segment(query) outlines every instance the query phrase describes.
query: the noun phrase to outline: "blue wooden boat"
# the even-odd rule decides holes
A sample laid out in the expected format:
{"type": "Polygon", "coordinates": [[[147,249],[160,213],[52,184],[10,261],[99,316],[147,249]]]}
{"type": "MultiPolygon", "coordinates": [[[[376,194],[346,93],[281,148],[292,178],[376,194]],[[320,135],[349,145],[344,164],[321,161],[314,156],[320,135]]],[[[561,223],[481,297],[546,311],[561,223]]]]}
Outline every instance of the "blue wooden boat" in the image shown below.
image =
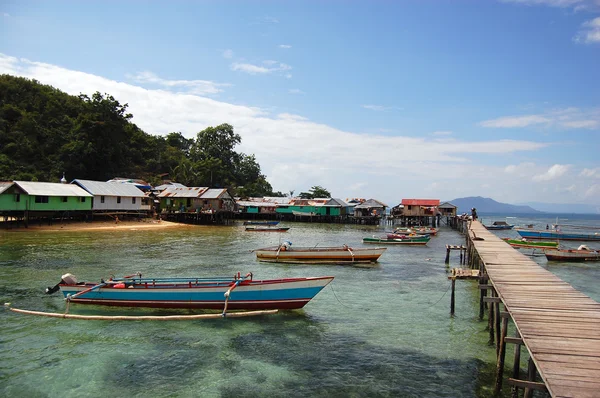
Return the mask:
{"type": "Polygon", "coordinates": [[[507,230],[511,229],[515,226],[504,221],[495,221],[490,225],[484,225],[485,228],[489,230],[507,230]]]}
{"type": "Polygon", "coordinates": [[[218,309],[226,311],[227,309],[242,310],[298,309],[303,307],[328,284],[335,278],[331,276],[294,278],[266,280],[254,280],[252,272],[242,277],[239,273],[233,277],[199,278],[142,278],[141,274],[112,279],[98,283],[80,282],[71,274],[63,274],[61,282],[45,291],[50,294],[60,290],[67,301],[73,303],[133,307],[165,308],[218,309]]]}
{"type": "Polygon", "coordinates": [[[527,239],[542,240],[564,240],[587,241],[600,241],[600,233],[596,232],[594,233],[564,232],[560,230],[553,229],[549,230],[537,230],[525,228],[515,228],[515,231],[522,237],[527,239]]]}
{"type": "Polygon", "coordinates": [[[242,224],[245,225],[268,225],[273,226],[279,224],[279,221],[246,221],[242,224]]]}

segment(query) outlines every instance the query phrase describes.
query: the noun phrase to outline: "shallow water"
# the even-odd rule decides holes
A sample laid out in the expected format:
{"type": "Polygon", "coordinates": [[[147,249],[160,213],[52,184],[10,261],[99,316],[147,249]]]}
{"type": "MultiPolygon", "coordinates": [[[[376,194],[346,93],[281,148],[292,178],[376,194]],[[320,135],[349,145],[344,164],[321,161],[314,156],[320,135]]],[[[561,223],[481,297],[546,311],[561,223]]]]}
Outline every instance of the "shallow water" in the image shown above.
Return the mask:
{"type": "MultiPolygon", "coordinates": [[[[302,223],[286,223],[292,227],[288,233],[245,232],[241,225],[230,227],[203,227],[144,231],[32,232],[19,233],[0,231],[0,299],[16,307],[43,311],[64,312],[64,302],[58,295],[44,296],[44,287],[56,284],[67,271],[82,280],[97,281],[112,274],[118,276],[140,272],[145,276],[226,276],[253,271],[255,279],[333,275],[336,279],[301,310],[284,312],[270,316],[192,321],[154,322],[83,321],[33,317],[0,310],[0,395],[10,397],[138,396],[149,397],[236,396],[303,397],[309,396],[370,397],[406,396],[425,397],[470,397],[490,395],[495,371],[495,348],[488,345],[487,320],[478,320],[478,290],[476,281],[456,281],[456,317],[449,317],[450,287],[444,262],[446,245],[464,244],[464,236],[446,227],[424,247],[388,247],[377,266],[370,268],[310,265],[282,265],[257,262],[251,250],[289,240],[296,246],[362,246],[361,238],[384,231],[385,227],[302,223]]],[[[598,265],[565,266],[534,259],[597,300],[600,296],[598,265]]],[[[70,313],[130,314],[183,312],[103,308],[72,305],[70,313]]],[[[450,266],[459,266],[455,251],[450,266]]]]}

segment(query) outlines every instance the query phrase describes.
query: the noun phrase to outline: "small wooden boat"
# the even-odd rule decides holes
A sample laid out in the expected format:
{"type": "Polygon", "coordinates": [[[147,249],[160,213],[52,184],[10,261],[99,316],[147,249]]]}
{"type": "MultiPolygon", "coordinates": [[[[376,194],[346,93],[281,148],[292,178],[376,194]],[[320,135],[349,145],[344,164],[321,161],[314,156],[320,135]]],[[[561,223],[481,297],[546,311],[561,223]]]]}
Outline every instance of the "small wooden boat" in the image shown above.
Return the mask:
{"type": "Polygon", "coordinates": [[[437,228],[429,227],[401,227],[394,229],[393,233],[400,234],[408,235],[409,234],[414,234],[427,235],[436,236],[438,230],[437,228]]]}
{"type": "Polygon", "coordinates": [[[552,249],[557,249],[559,244],[558,242],[542,241],[529,241],[524,238],[520,240],[507,238],[501,238],[510,245],[514,247],[521,248],[529,248],[552,249]]]}
{"type": "Polygon", "coordinates": [[[244,221],[243,225],[269,225],[273,226],[279,224],[279,221],[244,221]]]}
{"type": "Polygon", "coordinates": [[[357,248],[353,248],[346,245],[339,247],[292,247],[291,242],[285,242],[281,245],[254,250],[258,261],[284,263],[334,264],[342,264],[375,263],[387,248],[375,248],[371,249],[357,248]]]}
{"type": "Polygon", "coordinates": [[[590,250],[586,245],[582,245],[577,249],[570,249],[547,251],[545,254],[548,261],[578,262],[589,261],[600,261],[600,250],[590,250]]]}
{"type": "Polygon", "coordinates": [[[416,245],[426,245],[431,238],[427,235],[421,235],[417,236],[400,236],[397,238],[389,238],[386,236],[382,236],[378,237],[376,236],[363,238],[363,243],[376,244],[393,244],[416,245]]]}
{"type": "Polygon", "coordinates": [[[591,232],[586,233],[586,232],[581,233],[575,232],[564,232],[560,229],[540,230],[525,228],[514,228],[520,236],[528,239],[545,240],[564,240],[587,241],[600,241],[600,232],[591,233],[591,232]]]}
{"type": "Polygon", "coordinates": [[[297,309],[303,307],[328,284],[335,278],[331,276],[277,279],[269,280],[254,280],[252,272],[243,277],[239,273],[233,277],[199,278],[142,278],[141,274],[95,283],[78,282],[72,274],[64,274],[60,283],[45,291],[50,294],[60,290],[67,301],[73,303],[115,306],[161,308],[220,309],[255,310],[282,309],[297,309]]]}
{"type": "Polygon", "coordinates": [[[246,231],[259,232],[284,232],[288,231],[291,227],[282,227],[266,225],[253,225],[249,226],[246,226],[245,229],[246,231]]]}
{"type": "Polygon", "coordinates": [[[485,228],[489,230],[508,230],[513,228],[515,226],[503,221],[495,221],[490,225],[484,225],[485,228]]]}

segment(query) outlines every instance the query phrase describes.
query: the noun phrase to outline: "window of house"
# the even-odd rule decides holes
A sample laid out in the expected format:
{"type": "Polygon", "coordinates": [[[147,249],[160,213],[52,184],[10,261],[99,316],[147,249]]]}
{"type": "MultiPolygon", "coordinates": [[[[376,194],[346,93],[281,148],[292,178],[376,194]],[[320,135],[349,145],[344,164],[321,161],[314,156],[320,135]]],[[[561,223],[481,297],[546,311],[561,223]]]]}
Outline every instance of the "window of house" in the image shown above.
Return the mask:
{"type": "Polygon", "coordinates": [[[134,197],[132,197],[132,204],[135,204],[136,202],[136,198],[134,197]]]}
{"type": "Polygon", "coordinates": [[[187,207],[190,207],[191,205],[191,198],[188,198],[187,201],[187,207]]]}
{"type": "Polygon", "coordinates": [[[81,197],[81,203],[82,203],[86,202],[86,197],[81,197]]]}
{"type": "Polygon", "coordinates": [[[117,198],[117,203],[120,204],[121,202],[121,198],[119,195],[117,198]]]}
{"type": "Polygon", "coordinates": [[[101,196],[100,199],[101,203],[105,203],[105,196],[101,196]]]}
{"type": "Polygon", "coordinates": [[[15,194],[15,202],[20,202],[20,194],[15,194]]]}
{"type": "Polygon", "coordinates": [[[65,203],[68,201],[68,197],[64,196],[61,198],[61,200],[64,204],[65,203]]]}
{"type": "Polygon", "coordinates": [[[49,201],[49,197],[47,196],[35,196],[35,203],[48,203],[49,201]]]}

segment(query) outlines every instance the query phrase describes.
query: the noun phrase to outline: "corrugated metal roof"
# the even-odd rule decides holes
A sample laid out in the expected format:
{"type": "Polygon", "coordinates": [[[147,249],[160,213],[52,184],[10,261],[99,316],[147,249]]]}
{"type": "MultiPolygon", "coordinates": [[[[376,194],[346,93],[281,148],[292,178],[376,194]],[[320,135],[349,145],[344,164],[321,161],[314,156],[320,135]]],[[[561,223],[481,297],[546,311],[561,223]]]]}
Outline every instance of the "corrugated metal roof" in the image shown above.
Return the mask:
{"type": "Polygon", "coordinates": [[[186,186],[182,184],[173,182],[165,184],[163,184],[158,186],[153,189],[155,190],[162,191],[166,189],[171,187],[180,188],[185,188],[186,186]]]}
{"type": "Polygon", "coordinates": [[[407,206],[405,205],[418,206],[426,206],[430,207],[439,206],[440,202],[438,199],[402,199],[402,200],[401,204],[407,206]]]}
{"type": "Polygon", "coordinates": [[[145,197],[144,191],[142,191],[133,184],[109,181],[108,182],[76,179],[72,182],[80,186],[88,192],[96,196],[110,196],[133,197],[145,197]]]}
{"type": "Polygon", "coordinates": [[[239,200],[235,201],[239,206],[250,207],[248,206],[261,207],[277,207],[278,203],[259,201],[239,200]]]}
{"type": "Polygon", "coordinates": [[[0,194],[13,185],[13,182],[1,182],[0,180],[0,194]]]}
{"type": "Polygon", "coordinates": [[[66,196],[89,197],[93,196],[80,187],[74,184],[53,183],[47,182],[16,181],[15,181],[15,183],[29,195],[42,196],[66,196]]]}
{"type": "Polygon", "coordinates": [[[170,197],[193,198],[199,198],[203,193],[210,188],[204,187],[190,187],[180,188],[170,187],[161,192],[157,197],[163,198],[164,197],[170,197]]]}
{"type": "Polygon", "coordinates": [[[216,189],[212,188],[214,189],[207,189],[201,196],[202,199],[216,199],[220,198],[223,194],[227,192],[227,189],[216,189]]]}
{"type": "Polygon", "coordinates": [[[448,202],[444,202],[444,203],[437,207],[440,208],[456,208],[458,207],[448,202]]]}
{"type": "Polygon", "coordinates": [[[387,205],[381,202],[374,199],[370,199],[354,207],[355,209],[368,208],[377,208],[382,207],[380,208],[388,207],[387,205]]]}

